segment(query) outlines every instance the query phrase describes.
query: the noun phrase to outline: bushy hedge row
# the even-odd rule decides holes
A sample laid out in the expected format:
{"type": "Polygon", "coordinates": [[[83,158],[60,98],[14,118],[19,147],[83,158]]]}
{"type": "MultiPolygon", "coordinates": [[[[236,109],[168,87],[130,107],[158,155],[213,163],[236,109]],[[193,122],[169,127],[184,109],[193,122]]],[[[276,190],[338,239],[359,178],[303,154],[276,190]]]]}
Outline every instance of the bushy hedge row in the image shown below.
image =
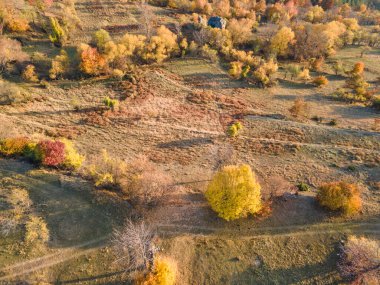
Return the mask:
{"type": "Polygon", "coordinates": [[[84,160],[84,156],[80,155],[76,150],[71,142],[65,139],[57,140],[45,140],[35,141],[26,137],[16,137],[12,138],[7,138],[0,141],[0,154],[7,157],[15,157],[22,156],[35,163],[40,164],[45,166],[58,167],[66,169],[75,170],[81,166],[84,160]]]}

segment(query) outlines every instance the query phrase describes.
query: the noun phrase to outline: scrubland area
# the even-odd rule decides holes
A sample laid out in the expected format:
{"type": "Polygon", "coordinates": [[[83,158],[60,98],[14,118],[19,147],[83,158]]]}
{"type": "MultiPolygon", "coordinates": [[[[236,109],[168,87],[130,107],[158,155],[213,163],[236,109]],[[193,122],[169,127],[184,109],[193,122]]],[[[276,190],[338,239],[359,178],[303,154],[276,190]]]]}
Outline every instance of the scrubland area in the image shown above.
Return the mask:
{"type": "Polygon", "coordinates": [[[129,0],[17,0],[0,2],[0,284],[134,284],[138,285],[211,284],[379,284],[380,276],[380,93],[380,3],[376,1],[292,0],[287,1],[223,0],[152,0],[144,2],[129,0]]]}

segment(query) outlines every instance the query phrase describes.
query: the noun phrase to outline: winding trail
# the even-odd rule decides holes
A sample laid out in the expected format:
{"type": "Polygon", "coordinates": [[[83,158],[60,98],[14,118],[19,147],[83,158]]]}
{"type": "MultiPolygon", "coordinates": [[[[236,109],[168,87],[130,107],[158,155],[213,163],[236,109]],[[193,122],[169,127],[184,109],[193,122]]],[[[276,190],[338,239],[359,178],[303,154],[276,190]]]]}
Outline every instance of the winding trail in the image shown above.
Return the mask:
{"type": "Polygon", "coordinates": [[[104,236],[99,238],[82,243],[70,248],[59,250],[57,252],[33,259],[17,263],[0,269],[0,277],[0,281],[8,280],[40,270],[59,264],[71,259],[93,252],[99,248],[104,246],[109,238],[109,236],[104,236]]]}
{"type": "MultiPolygon", "coordinates": [[[[210,238],[228,237],[243,240],[258,238],[274,237],[290,237],[306,235],[325,234],[344,233],[348,234],[358,232],[362,234],[367,234],[380,235],[380,224],[375,221],[373,223],[369,222],[352,222],[330,223],[324,223],[312,225],[293,225],[277,227],[265,227],[252,229],[248,231],[240,231],[223,228],[186,225],[162,224],[157,224],[157,232],[163,236],[174,236],[186,234],[186,235],[199,236],[210,238]]],[[[34,259],[14,264],[1,269],[2,276],[0,278],[0,282],[8,280],[50,267],[92,252],[106,245],[111,236],[103,236],[103,237],[89,241],[67,249],[59,250],[58,252],[50,254],[34,259]]]]}

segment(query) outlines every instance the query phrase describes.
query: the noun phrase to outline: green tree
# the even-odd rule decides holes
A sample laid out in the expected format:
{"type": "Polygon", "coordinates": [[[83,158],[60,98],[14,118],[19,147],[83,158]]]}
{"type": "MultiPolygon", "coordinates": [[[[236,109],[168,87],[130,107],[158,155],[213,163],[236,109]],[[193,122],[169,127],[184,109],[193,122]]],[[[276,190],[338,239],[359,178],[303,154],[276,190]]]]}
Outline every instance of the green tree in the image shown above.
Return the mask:
{"type": "Polygon", "coordinates": [[[59,22],[56,18],[52,17],[50,18],[51,32],[49,36],[50,41],[56,46],[58,47],[62,47],[67,39],[67,36],[65,31],[61,26],[59,22]]]}
{"type": "Polygon", "coordinates": [[[338,60],[339,61],[334,62],[332,66],[333,69],[335,73],[335,75],[339,75],[337,74],[345,72],[344,71],[344,67],[342,61],[338,60]]]}
{"type": "Polygon", "coordinates": [[[261,187],[256,178],[249,165],[242,165],[238,166],[232,165],[223,168],[216,174],[208,186],[205,195],[212,209],[219,214],[218,216],[228,221],[237,219],[252,214],[257,213],[262,208],[261,199],[261,187]]]}
{"type": "Polygon", "coordinates": [[[93,34],[92,43],[97,47],[99,51],[104,52],[106,49],[106,44],[112,40],[111,37],[107,31],[103,29],[100,29],[93,34]]]}

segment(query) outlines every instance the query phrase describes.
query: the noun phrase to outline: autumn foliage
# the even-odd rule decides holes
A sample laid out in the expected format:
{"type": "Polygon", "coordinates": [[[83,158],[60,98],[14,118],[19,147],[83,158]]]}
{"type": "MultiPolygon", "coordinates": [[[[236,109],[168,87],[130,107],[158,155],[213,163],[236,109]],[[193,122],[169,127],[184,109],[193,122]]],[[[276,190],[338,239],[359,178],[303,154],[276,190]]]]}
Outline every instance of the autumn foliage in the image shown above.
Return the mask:
{"type": "Polygon", "coordinates": [[[154,262],[152,270],[147,274],[137,278],[135,284],[138,285],[174,285],[176,280],[176,264],[172,260],[167,258],[159,257],[154,262]]]}
{"type": "Polygon", "coordinates": [[[324,76],[318,76],[314,78],[312,82],[317,86],[320,87],[324,86],[328,84],[328,79],[324,76]]]}
{"type": "Polygon", "coordinates": [[[84,44],[80,46],[79,51],[81,61],[80,66],[81,71],[89,75],[98,75],[102,73],[104,71],[106,64],[105,58],[97,51],[97,49],[92,47],[84,44]]]}
{"type": "Polygon", "coordinates": [[[55,141],[53,140],[43,140],[38,142],[26,137],[15,137],[13,138],[7,138],[0,140],[0,154],[4,156],[22,156],[36,163],[46,166],[56,166],[71,170],[76,170],[81,166],[85,157],[79,154],[71,141],[64,139],[55,141]]]}
{"type": "Polygon", "coordinates": [[[346,182],[340,181],[342,182],[338,182],[326,183],[319,187],[317,195],[317,199],[320,205],[324,207],[328,208],[334,211],[340,211],[346,215],[352,215],[357,213],[361,210],[362,206],[362,200],[361,200],[359,187],[355,184],[351,184],[346,182]]]}
{"type": "Polygon", "coordinates": [[[58,166],[64,162],[65,158],[65,144],[59,141],[43,140],[37,144],[37,149],[36,151],[40,153],[40,156],[42,165],[49,166],[58,166]]]}
{"type": "Polygon", "coordinates": [[[8,138],[1,141],[0,142],[0,154],[1,154],[5,156],[14,156],[23,154],[23,152],[25,148],[29,141],[29,139],[25,137],[17,137],[13,138],[8,138]]]}
{"type": "Polygon", "coordinates": [[[262,206],[261,201],[261,187],[257,180],[249,165],[239,165],[241,166],[230,165],[223,168],[217,173],[215,175],[207,188],[205,195],[212,209],[219,214],[218,216],[228,221],[244,217],[250,214],[254,214],[261,210],[262,206]]]}

